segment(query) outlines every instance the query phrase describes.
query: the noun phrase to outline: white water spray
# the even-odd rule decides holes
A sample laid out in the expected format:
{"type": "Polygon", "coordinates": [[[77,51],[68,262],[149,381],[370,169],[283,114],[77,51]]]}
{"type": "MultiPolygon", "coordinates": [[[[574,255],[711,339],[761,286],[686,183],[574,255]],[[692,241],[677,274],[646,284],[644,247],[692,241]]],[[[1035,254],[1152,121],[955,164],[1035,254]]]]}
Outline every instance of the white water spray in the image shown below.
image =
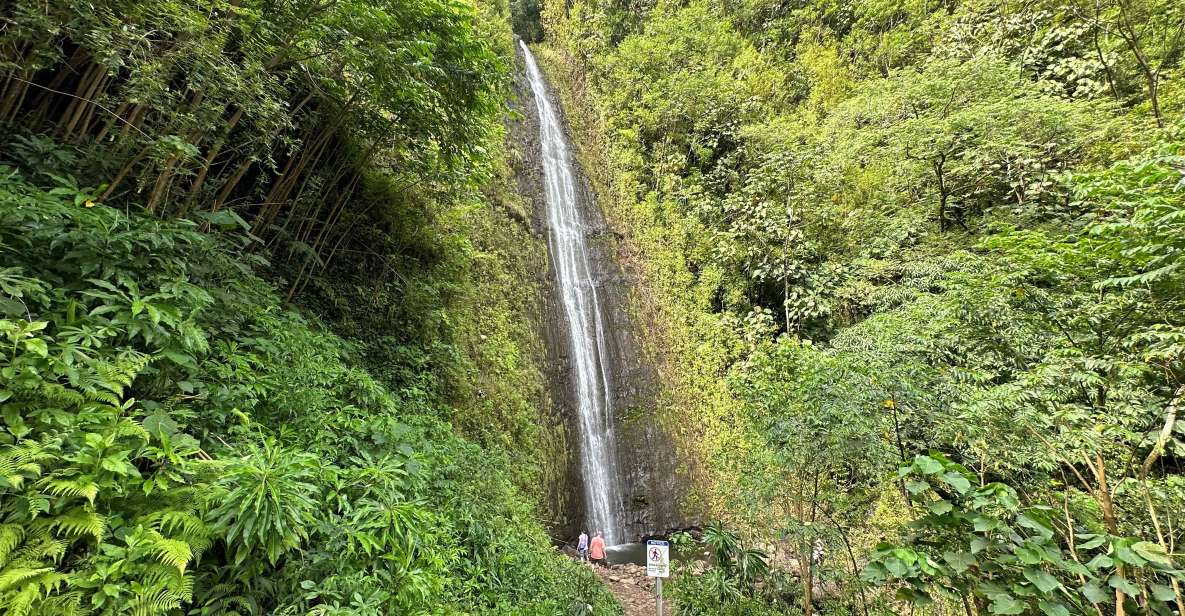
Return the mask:
{"type": "Polygon", "coordinates": [[[545,202],[549,227],[549,246],[567,321],[572,358],[581,441],[580,459],[584,485],[588,531],[603,533],[607,545],[613,545],[625,540],[621,526],[623,508],[614,438],[612,388],[607,369],[606,330],[590,260],[586,234],[589,229],[579,202],[573,165],[559,116],[550,103],[542,76],[530,50],[520,41],[526,61],[527,74],[535,99],[539,117],[545,190],[545,202]]]}

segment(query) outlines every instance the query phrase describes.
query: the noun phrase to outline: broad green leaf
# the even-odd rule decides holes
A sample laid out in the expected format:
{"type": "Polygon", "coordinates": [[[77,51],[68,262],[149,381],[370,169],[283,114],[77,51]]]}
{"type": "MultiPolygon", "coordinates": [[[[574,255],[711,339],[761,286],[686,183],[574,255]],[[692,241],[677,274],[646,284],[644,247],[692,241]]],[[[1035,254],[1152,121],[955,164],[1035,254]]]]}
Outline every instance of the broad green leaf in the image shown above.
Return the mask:
{"type": "Polygon", "coordinates": [[[1148,585],[1153,599],[1157,601],[1164,602],[1174,601],[1176,597],[1176,594],[1170,586],[1156,583],[1152,583],[1148,585]]]}
{"type": "Polygon", "coordinates": [[[943,558],[956,573],[962,573],[971,567],[977,564],[974,555],[966,552],[954,552],[948,551],[943,553],[943,558]]]}
{"type": "Polygon", "coordinates": [[[29,352],[34,354],[43,358],[48,357],[48,347],[44,339],[36,338],[30,338],[23,341],[24,346],[29,352]]]}
{"type": "Polygon", "coordinates": [[[916,480],[911,480],[906,482],[905,487],[910,494],[919,494],[925,492],[930,489],[930,484],[924,481],[916,480]]]}
{"type": "Polygon", "coordinates": [[[884,567],[892,574],[896,577],[905,577],[909,570],[909,567],[901,560],[895,557],[889,557],[883,561],[884,567]]]}
{"type": "Polygon", "coordinates": [[[1130,596],[1134,597],[1140,594],[1139,588],[1137,587],[1124,577],[1114,573],[1108,580],[1108,585],[1115,589],[1123,592],[1130,596]]]}
{"type": "Polygon", "coordinates": [[[1082,535],[1078,535],[1079,538],[1085,540],[1081,543],[1076,547],[1081,550],[1085,550],[1097,548],[1107,542],[1107,535],[1084,534],[1082,535]]]}
{"type": "Polygon", "coordinates": [[[1024,577],[1043,593],[1049,593],[1061,586],[1057,579],[1044,570],[1029,567],[1024,569],[1023,573],[1024,577]]]}
{"type": "Polygon", "coordinates": [[[1042,612],[1050,616],[1070,616],[1071,613],[1065,605],[1059,602],[1053,601],[1041,601],[1038,605],[1042,612]]]}
{"type": "Polygon", "coordinates": [[[929,456],[919,455],[914,458],[913,468],[924,475],[931,475],[939,473],[943,470],[943,466],[941,462],[929,456]]]}
{"type": "Polygon", "coordinates": [[[929,595],[917,589],[909,587],[903,587],[898,589],[895,596],[899,600],[919,605],[928,605],[933,602],[929,595]]]}
{"type": "Polygon", "coordinates": [[[1110,568],[1115,564],[1112,558],[1104,554],[1099,554],[1086,563],[1087,567],[1093,570],[1098,570],[1110,568]]]}
{"type": "Polygon", "coordinates": [[[1024,564],[1033,565],[1039,564],[1045,561],[1045,553],[1039,548],[1030,546],[1015,548],[1014,553],[1024,564]]]}
{"type": "Polygon", "coordinates": [[[1158,544],[1147,541],[1140,541],[1132,544],[1131,549],[1141,557],[1148,561],[1163,565],[1171,565],[1171,560],[1163,548],[1158,544]]]}
{"type": "Polygon", "coordinates": [[[1009,615],[1021,614],[1025,608],[1025,603],[1018,599],[1007,594],[1002,594],[992,597],[990,602],[989,611],[994,614],[1009,615]]]}
{"type": "Polygon", "coordinates": [[[930,512],[936,515],[943,515],[950,512],[953,508],[952,504],[945,500],[939,499],[941,500],[932,501],[927,504],[927,507],[930,512]]]}
{"type": "Polygon", "coordinates": [[[973,520],[973,527],[976,532],[987,532],[999,528],[1001,524],[999,520],[982,515],[976,515],[973,520]]]}
{"type": "Polygon", "coordinates": [[[1041,519],[1043,516],[1035,512],[1021,514],[1017,516],[1017,523],[1021,526],[1037,532],[1041,536],[1046,539],[1051,539],[1054,533],[1047,521],[1041,519]]]}
{"type": "Polygon", "coordinates": [[[1080,589],[1084,597],[1089,601],[1096,604],[1101,603],[1106,603],[1110,602],[1112,595],[1097,584],[1090,581],[1080,589]]]}
{"type": "Polygon", "coordinates": [[[956,490],[960,494],[965,494],[971,487],[971,483],[960,473],[953,471],[948,471],[941,476],[942,480],[956,490]]]}
{"type": "Polygon", "coordinates": [[[974,537],[970,543],[970,549],[973,554],[977,554],[989,547],[990,543],[986,538],[980,537],[974,537]]]}

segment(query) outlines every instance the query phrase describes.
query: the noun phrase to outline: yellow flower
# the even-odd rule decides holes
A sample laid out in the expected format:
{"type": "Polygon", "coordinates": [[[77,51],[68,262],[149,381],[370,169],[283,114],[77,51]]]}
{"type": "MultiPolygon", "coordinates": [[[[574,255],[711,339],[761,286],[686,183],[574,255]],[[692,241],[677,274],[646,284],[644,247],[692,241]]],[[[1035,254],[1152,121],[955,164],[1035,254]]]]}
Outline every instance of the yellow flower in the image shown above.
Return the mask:
{"type": "Polygon", "coordinates": [[[894,409],[895,407],[895,401],[892,399],[886,399],[883,404],[885,409],[894,409]]]}
{"type": "Polygon", "coordinates": [[[84,207],[89,208],[90,208],[94,207],[95,203],[92,199],[88,199],[83,203],[84,207]]]}

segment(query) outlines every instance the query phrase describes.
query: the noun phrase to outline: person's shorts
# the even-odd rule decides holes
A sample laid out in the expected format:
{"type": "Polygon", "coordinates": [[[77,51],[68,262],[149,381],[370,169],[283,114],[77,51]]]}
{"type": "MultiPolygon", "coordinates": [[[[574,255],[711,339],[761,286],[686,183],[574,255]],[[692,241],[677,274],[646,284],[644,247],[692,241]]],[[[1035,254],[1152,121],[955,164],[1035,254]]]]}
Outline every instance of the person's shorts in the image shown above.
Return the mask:
{"type": "Polygon", "coordinates": [[[578,551],[581,558],[582,559],[587,560],[589,555],[589,553],[588,549],[583,549],[578,551]]]}

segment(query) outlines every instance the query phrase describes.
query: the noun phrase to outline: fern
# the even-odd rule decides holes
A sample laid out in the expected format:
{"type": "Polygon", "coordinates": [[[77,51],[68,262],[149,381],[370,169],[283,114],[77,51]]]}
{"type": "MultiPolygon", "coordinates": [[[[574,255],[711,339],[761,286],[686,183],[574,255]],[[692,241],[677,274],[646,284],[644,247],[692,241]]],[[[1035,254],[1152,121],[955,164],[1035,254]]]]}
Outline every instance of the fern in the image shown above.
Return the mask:
{"type": "Polygon", "coordinates": [[[82,595],[78,590],[64,593],[47,597],[40,601],[35,612],[39,616],[82,616],[87,613],[81,606],[82,595]]]}
{"type": "Polygon", "coordinates": [[[101,541],[106,528],[105,520],[99,513],[79,508],[74,508],[64,514],[54,517],[51,524],[71,537],[80,537],[86,535],[94,537],[97,541],[101,541]]]}
{"type": "Polygon", "coordinates": [[[55,459],[56,455],[43,444],[26,440],[14,445],[9,446],[0,451],[0,478],[15,488],[20,488],[26,479],[35,478],[42,474],[44,464],[55,459]]]}
{"type": "Polygon", "coordinates": [[[84,403],[87,399],[82,394],[59,383],[53,382],[43,382],[38,392],[47,402],[67,408],[75,407],[84,403]]]}
{"type": "Polygon", "coordinates": [[[166,588],[149,595],[138,595],[132,598],[129,604],[133,616],[154,616],[166,614],[170,611],[180,608],[185,598],[166,588]]]}
{"type": "Polygon", "coordinates": [[[40,483],[41,487],[54,496],[80,497],[85,498],[92,506],[99,491],[99,486],[93,481],[87,478],[69,479],[60,479],[48,478],[40,483]]]}
{"type": "Polygon", "coordinates": [[[54,569],[51,567],[33,568],[23,567],[13,567],[0,571],[0,591],[4,591],[18,585],[22,585],[41,576],[53,573],[54,569]]]}
{"type": "Polygon", "coordinates": [[[7,563],[9,555],[20,545],[25,536],[25,531],[22,526],[15,524],[5,524],[0,526],[0,567],[2,567],[7,563]]]}
{"type": "Polygon", "coordinates": [[[165,564],[175,568],[183,574],[189,562],[193,557],[193,553],[189,544],[185,541],[165,538],[158,531],[150,530],[147,535],[151,543],[151,549],[160,561],[165,564]]]}

